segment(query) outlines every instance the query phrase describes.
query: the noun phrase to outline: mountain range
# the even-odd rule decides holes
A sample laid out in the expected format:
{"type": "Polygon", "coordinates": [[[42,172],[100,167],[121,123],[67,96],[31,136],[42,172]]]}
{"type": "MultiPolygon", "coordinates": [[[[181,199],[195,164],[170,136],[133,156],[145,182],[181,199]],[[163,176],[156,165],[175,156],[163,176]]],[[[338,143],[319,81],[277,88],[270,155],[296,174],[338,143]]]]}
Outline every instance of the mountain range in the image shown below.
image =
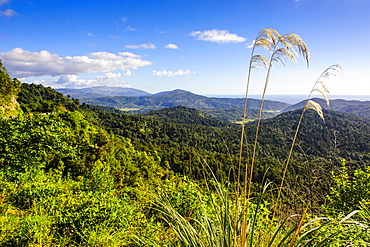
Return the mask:
{"type": "MultiPolygon", "coordinates": [[[[355,114],[359,116],[364,117],[370,118],[370,101],[366,101],[348,100],[339,99],[331,100],[329,106],[327,105],[325,100],[320,98],[315,98],[311,100],[313,100],[318,103],[323,107],[321,108],[342,112],[355,114]]],[[[304,107],[306,101],[302,101],[298,103],[287,107],[287,108],[283,110],[284,112],[291,111],[296,109],[300,109],[304,107]]]]}
{"type": "MultiPolygon", "coordinates": [[[[119,109],[135,113],[143,113],[168,107],[183,106],[198,109],[205,113],[222,119],[226,121],[236,122],[240,120],[243,114],[245,98],[224,98],[208,97],[200,95],[184,90],[178,89],[170,91],[165,91],[153,94],[138,89],[117,87],[91,87],[93,88],[71,89],[57,89],[56,91],[73,98],[78,98],[81,102],[93,105],[113,107],[119,109]]],[[[364,117],[370,118],[370,101],[363,101],[336,99],[330,101],[330,106],[327,106],[324,99],[314,98],[313,100],[318,103],[325,109],[355,114],[364,117]]],[[[264,111],[263,118],[269,118],[285,112],[303,108],[306,101],[305,100],[293,105],[279,101],[266,100],[264,103],[264,111]]],[[[261,100],[249,98],[247,106],[249,110],[248,114],[250,119],[255,119],[258,115],[258,111],[261,100]]]]}
{"type": "Polygon", "coordinates": [[[79,88],[81,89],[71,88],[64,88],[56,89],[56,91],[61,93],[65,95],[65,96],[69,95],[70,97],[75,98],[81,99],[82,98],[96,98],[108,96],[144,96],[149,95],[151,94],[147,92],[142,90],[132,88],[122,87],[114,87],[98,86],[100,87],[79,88]]]}
{"type": "MultiPolygon", "coordinates": [[[[156,110],[168,107],[180,106],[180,105],[192,108],[201,109],[205,109],[218,108],[222,109],[233,108],[244,108],[244,98],[211,98],[204,96],[195,94],[188,91],[177,89],[177,90],[162,92],[156,94],[145,96],[109,96],[97,98],[85,98],[79,99],[83,102],[94,105],[101,105],[113,107],[141,113],[152,110],[156,110]]],[[[269,111],[281,111],[290,105],[283,102],[265,100],[264,110],[269,111]]],[[[254,99],[248,99],[248,108],[258,108],[260,104],[260,100],[254,99]]]]}

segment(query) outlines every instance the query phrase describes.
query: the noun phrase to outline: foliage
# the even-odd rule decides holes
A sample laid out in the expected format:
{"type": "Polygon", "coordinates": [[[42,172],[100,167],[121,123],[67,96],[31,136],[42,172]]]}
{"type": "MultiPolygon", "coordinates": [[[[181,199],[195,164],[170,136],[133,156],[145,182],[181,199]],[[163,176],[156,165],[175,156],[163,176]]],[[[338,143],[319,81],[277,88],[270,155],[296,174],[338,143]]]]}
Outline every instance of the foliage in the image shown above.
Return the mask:
{"type": "Polygon", "coordinates": [[[70,99],[63,96],[63,94],[59,93],[53,89],[49,87],[45,87],[41,85],[23,83],[21,86],[21,90],[18,95],[20,104],[24,111],[48,113],[58,111],[58,109],[67,109],[71,111],[76,110],[79,105],[79,99],[70,99]]]}
{"type": "MultiPolygon", "coordinates": [[[[313,100],[322,105],[324,109],[328,109],[341,112],[355,114],[362,117],[370,118],[370,102],[368,101],[346,100],[340,99],[336,99],[330,100],[330,106],[325,105],[325,101],[324,99],[314,98],[313,100]]],[[[304,106],[305,102],[304,101],[288,107],[284,110],[284,112],[291,111],[293,110],[302,108],[304,106]]]]}
{"type": "MultiPolygon", "coordinates": [[[[133,97],[115,96],[87,99],[83,99],[83,102],[95,105],[101,105],[119,108],[137,108],[139,113],[147,112],[153,110],[157,110],[168,107],[182,106],[199,109],[218,108],[224,109],[227,108],[242,108],[244,103],[244,98],[209,98],[205,96],[197,95],[187,91],[181,90],[175,90],[168,92],[163,92],[148,96],[139,96],[133,97]]],[[[266,105],[264,106],[264,110],[282,110],[290,104],[276,101],[266,101],[266,105]]],[[[261,100],[254,99],[250,99],[249,108],[258,108],[261,100]]]]}
{"type": "Polygon", "coordinates": [[[362,207],[369,207],[370,203],[370,166],[362,169],[357,169],[353,171],[350,170],[350,167],[345,166],[345,159],[340,171],[336,173],[332,172],[333,185],[330,188],[330,193],[327,197],[328,201],[327,205],[325,205],[325,210],[333,214],[346,214],[359,209],[362,207]]]}
{"type": "Polygon", "coordinates": [[[0,59],[0,117],[4,117],[15,116],[20,111],[19,106],[16,100],[17,93],[19,92],[21,83],[18,79],[14,78],[13,80],[7,73],[7,71],[0,59]]]}
{"type": "Polygon", "coordinates": [[[1,128],[0,137],[1,141],[0,168],[0,246],[49,245],[75,246],[86,245],[112,246],[133,244],[136,235],[150,236],[162,228],[161,223],[155,220],[155,215],[151,215],[145,208],[149,203],[145,195],[147,189],[158,185],[166,177],[171,179],[171,172],[159,166],[159,158],[135,149],[127,139],[109,134],[102,129],[86,121],[81,113],[65,111],[48,115],[40,114],[30,114],[17,118],[0,120],[1,128]]]}
{"type": "MultiPolygon", "coordinates": [[[[243,108],[229,108],[225,109],[213,108],[211,109],[202,109],[201,111],[214,117],[216,117],[224,121],[231,122],[239,122],[242,120],[244,111],[243,108]]],[[[253,109],[247,109],[247,115],[249,120],[256,120],[258,117],[258,109],[251,108],[253,109]]],[[[261,118],[265,119],[274,117],[280,114],[280,111],[264,111],[261,118]]]]}

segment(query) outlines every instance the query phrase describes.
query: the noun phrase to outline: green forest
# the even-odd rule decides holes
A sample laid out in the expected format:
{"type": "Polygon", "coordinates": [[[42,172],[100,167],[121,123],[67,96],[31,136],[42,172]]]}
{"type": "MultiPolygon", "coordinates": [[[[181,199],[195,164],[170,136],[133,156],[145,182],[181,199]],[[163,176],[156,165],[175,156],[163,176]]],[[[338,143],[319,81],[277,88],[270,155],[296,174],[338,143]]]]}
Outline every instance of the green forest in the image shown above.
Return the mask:
{"type": "Polygon", "coordinates": [[[4,66],[0,63],[0,237],[0,246],[370,246],[370,231],[370,119],[351,114],[323,109],[323,117],[307,107],[283,113],[271,118],[239,124],[234,124],[193,108],[182,106],[169,107],[141,114],[127,113],[115,108],[81,103],[79,99],[67,97],[51,88],[40,85],[21,83],[9,76],[4,66]],[[296,137],[297,123],[300,128],[296,137]]]}

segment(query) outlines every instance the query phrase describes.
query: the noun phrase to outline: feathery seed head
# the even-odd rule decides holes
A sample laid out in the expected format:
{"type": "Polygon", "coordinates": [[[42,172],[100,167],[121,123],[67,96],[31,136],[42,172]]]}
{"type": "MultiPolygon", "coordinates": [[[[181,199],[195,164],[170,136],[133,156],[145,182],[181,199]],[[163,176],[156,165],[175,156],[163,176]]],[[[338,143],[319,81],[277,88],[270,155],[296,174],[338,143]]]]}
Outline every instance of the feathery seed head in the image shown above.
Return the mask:
{"type": "Polygon", "coordinates": [[[269,62],[268,59],[261,55],[254,55],[251,60],[252,68],[260,69],[261,67],[263,68],[267,68],[268,62],[269,62]]]}
{"type": "Polygon", "coordinates": [[[273,55],[272,59],[273,61],[282,63],[285,67],[284,61],[283,60],[291,59],[294,63],[297,63],[297,60],[295,56],[289,49],[285,48],[278,48],[273,55]]]}
{"type": "Polygon", "coordinates": [[[272,29],[262,29],[264,30],[260,31],[256,38],[255,46],[258,47],[262,47],[272,52],[274,51],[278,44],[281,38],[281,35],[276,31],[272,29]]]}
{"type": "Polygon", "coordinates": [[[331,105],[330,104],[330,102],[327,96],[326,92],[323,91],[319,89],[315,89],[314,91],[316,91],[320,93],[324,98],[326,102],[327,106],[331,105]]]}
{"type": "Polygon", "coordinates": [[[316,111],[317,113],[323,120],[324,122],[324,117],[321,105],[316,102],[312,100],[308,100],[305,105],[303,109],[303,111],[306,111],[308,109],[312,109],[316,111]]]}

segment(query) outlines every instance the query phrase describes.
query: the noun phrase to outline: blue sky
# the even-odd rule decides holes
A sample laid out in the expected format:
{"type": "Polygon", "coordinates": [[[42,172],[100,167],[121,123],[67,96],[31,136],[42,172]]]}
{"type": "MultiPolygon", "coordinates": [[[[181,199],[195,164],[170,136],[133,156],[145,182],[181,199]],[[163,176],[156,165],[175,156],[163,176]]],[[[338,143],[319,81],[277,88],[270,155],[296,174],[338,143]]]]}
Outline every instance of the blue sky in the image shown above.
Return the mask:
{"type": "MultiPolygon", "coordinates": [[[[0,0],[0,57],[12,77],[20,78],[24,82],[32,82],[56,88],[64,87],[121,86],[136,88],[153,93],[180,88],[200,94],[208,95],[243,94],[251,50],[250,46],[260,30],[271,27],[281,34],[296,33],[305,41],[310,50],[311,56],[310,69],[306,67],[304,60],[300,58],[298,65],[288,61],[285,67],[278,65],[273,68],[267,94],[308,94],[320,74],[330,65],[340,64],[343,70],[343,74],[327,82],[332,95],[350,94],[369,95],[370,89],[370,0],[364,0],[208,0],[169,0],[155,1],[151,0],[75,1],[0,0]]],[[[251,94],[261,94],[265,70],[255,70],[252,74],[251,94]]],[[[262,54],[267,54],[262,50],[256,50],[262,54]]]]}

